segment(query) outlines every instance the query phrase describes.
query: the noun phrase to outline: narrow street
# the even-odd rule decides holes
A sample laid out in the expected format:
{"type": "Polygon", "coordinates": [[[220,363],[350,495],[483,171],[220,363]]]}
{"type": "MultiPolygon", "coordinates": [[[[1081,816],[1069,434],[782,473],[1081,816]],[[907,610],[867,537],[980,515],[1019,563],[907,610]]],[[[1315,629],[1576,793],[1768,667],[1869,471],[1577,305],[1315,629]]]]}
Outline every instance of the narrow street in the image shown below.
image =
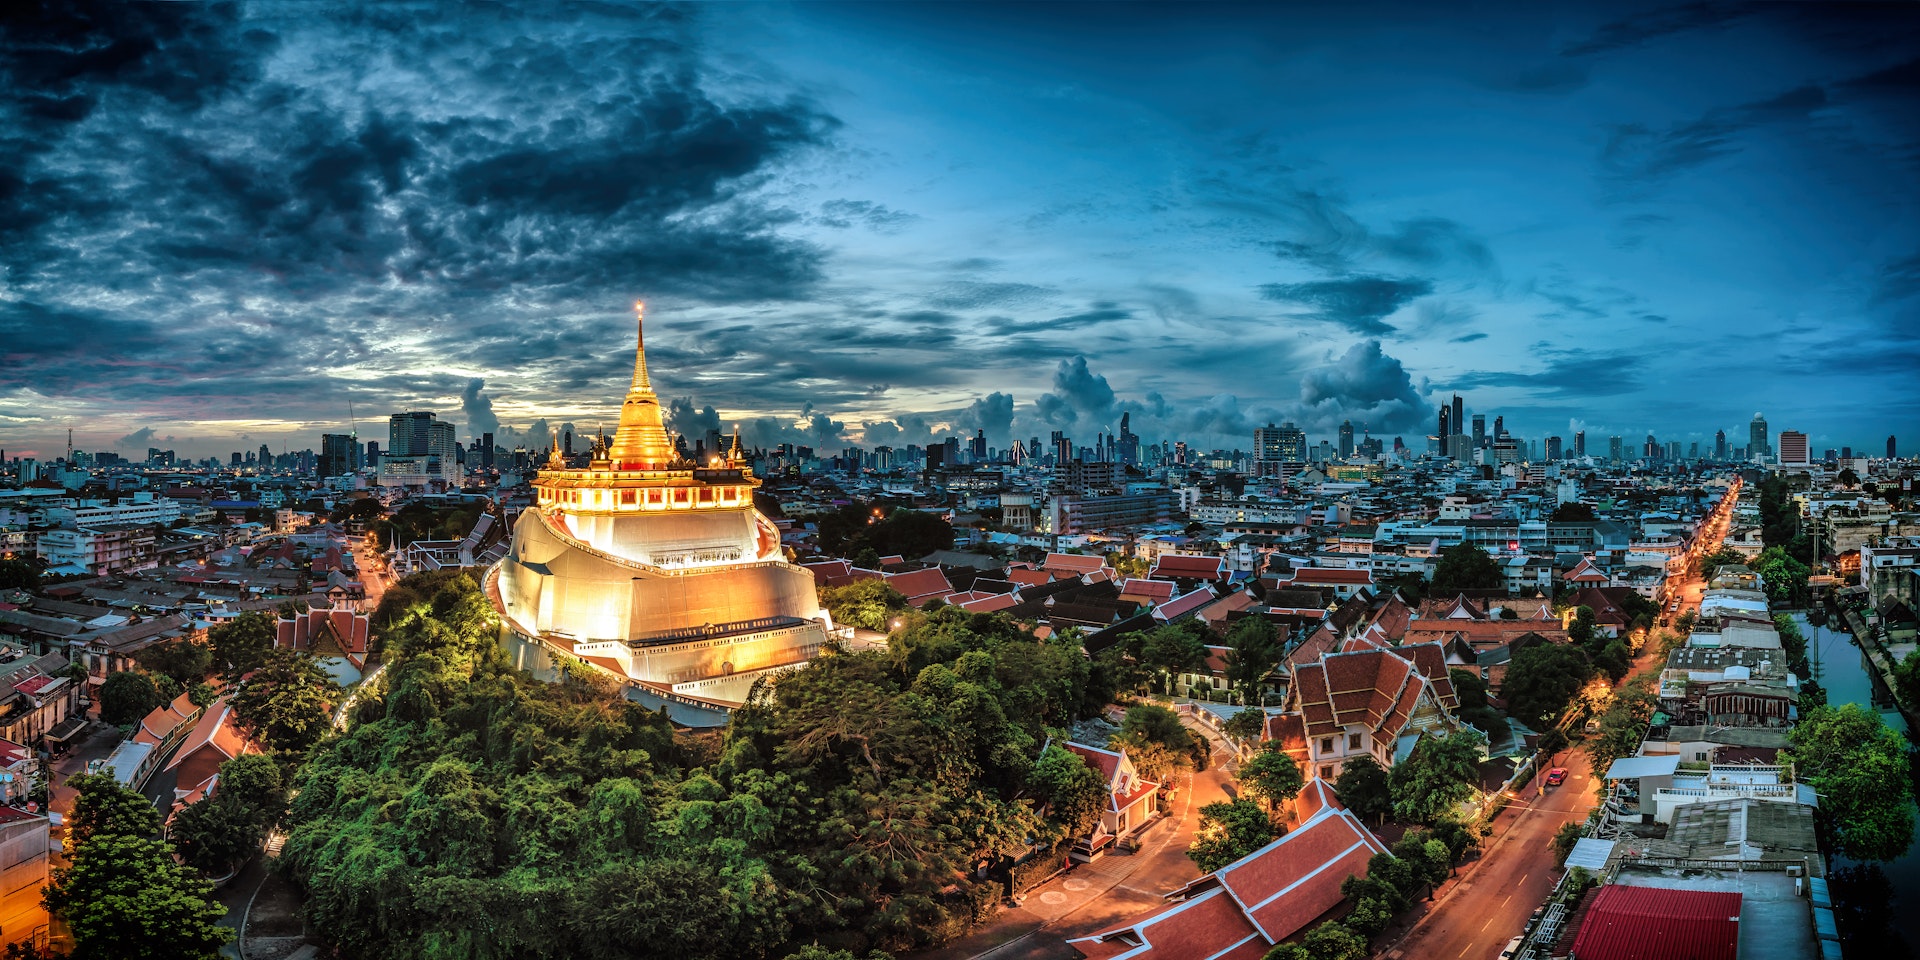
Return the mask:
{"type": "MultiPolygon", "coordinates": [[[[1133,854],[1105,856],[1091,863],[1081,864],[1028,892],[1021,906],[1004,909],[998,917],[960,940],[937,949],[914,955],[915,960],[1072,960],[1080,955],[1065,941],[1108,930],[1166,904],[1165,895],[1200,877],[1200,870],[1185,854],[1192,842],[1201,806],[1229,799],[1228,789],[1233,780],[1230,756],[1217,739],[1210,769],[1192,776],[1189,788],[1180,794],[1167,816],[1144,835],[1142,848],[1133,854]]],[[[1196,736],[1203,733],[1189,723],[1196,736]]]]}

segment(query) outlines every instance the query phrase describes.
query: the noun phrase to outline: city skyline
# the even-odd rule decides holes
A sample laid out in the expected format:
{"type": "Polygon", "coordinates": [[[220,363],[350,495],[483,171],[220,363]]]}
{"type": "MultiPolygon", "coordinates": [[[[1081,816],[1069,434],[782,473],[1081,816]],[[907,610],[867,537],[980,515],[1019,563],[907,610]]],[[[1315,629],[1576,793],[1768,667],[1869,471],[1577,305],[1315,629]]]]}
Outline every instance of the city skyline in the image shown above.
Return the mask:
{"type": "Polygon", "coordinates": [[[513,446],[568,421],[584,431],[614,422],[624,358],[600,349],[643,295],[671,425],[691,436],[740,423],[750,444],[903,445],[985,429],[993,446],[1061,429],[1085,443],[1129,413],[1141,438],[1245,448],[1255,426],[1289,419],[1330,440],[1341,424],[1413,445],[1455,391],[1523,439],[1654,435],[1687,443],[1742,437],[1752,411],[1825,447],[1874,451],[1920,412],[1907,378],[1919,366],[1911,19],[1864,7],[1810,19],[1802,8],[1513,9],[1482,24],[1408,7],[1391,11],[1118,8],[799,7],[565,8],[535,22],[500,10],[290,17],[269,8],[168,7],[0,36],[1,113],[18,132],[0,189],[3,362],[24,374],[0,384],[0,449],[52,456],[72,428],[82,450],[173,447],[190,456],[317,446],[320,434],[417,408],[513,446]],[[143,51],[108,69],[100,50],[143,51]]]}

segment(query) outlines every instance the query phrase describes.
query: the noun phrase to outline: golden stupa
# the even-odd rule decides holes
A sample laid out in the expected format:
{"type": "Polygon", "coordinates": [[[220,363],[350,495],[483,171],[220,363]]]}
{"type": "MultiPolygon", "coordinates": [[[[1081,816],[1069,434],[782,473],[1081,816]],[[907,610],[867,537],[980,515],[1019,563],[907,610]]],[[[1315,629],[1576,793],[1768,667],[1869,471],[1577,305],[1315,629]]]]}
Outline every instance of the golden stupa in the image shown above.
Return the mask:
{"type": "Polygon", "coordinates": [[[608,447],[596,446],[586,469],[568,469],[557,450],[532,482],[537,502],[518,517],[508,555],[488,574],[488,589],[507,624],[516,656],[538,673],[551,668],[553,652],[580,658],[629,681],[628,695],[692,722],[724,716],[727,708],[743,701],[756,678],[804,664],[817,654],[831,627],[808,571],[786,561],[777,528],[753,507],[753,492],[760,484],[742,457],[737,431],[730,452],[702,466],[680,457],[665,429],[659,401],[650,384],[642,338],[616,434],[608,447]]]}

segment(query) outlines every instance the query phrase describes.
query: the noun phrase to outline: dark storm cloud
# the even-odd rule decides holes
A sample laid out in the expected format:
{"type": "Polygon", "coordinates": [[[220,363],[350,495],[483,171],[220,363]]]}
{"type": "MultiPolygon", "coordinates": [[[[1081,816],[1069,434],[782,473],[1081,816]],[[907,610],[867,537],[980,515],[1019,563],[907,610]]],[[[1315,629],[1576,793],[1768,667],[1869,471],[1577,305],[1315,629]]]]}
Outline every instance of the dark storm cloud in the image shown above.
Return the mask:
{"type": "MultiPolygon", "coordinates": [[[[250,22],[232,5],[147,4],[47,12],[0,30],[0,263],[18,291],[1,313],[8,357],[34,356],[56,371],[34,385],[53,397],[86,390],[90,400],[145,400],[152,386],[239,365],[275,369],[254,409],[200,411],[201,415],[249,416],[298,404],[292,390],[324,380],[324,369],[375,358],[395,337],[448,348],[435,357],[507,369],[568,356],[573,370],[600,368],[566,317],[605,310],[605,290],[636,288],[719,303],[796,296],[819,279],[822,251],[774,232],[793,215],[751,197],[764,172],[831,136],[836,120],[792,95],[712,94],[700,51],[672,13],[562,8],[537,31],[503,8],[331,9],[335,23],[250,22]],[[414,86],[378,74],[387,58],[336,55],[352,47],[413,51],[396,66],[421,81],[414,86]],[[310,71],[299,86],[268,78],[267,57],[294,54],[310,71]],[[567,32],[594,19],[588,40],[567,32]],[[118,308],[97,307],[102,294],[116,294],[118,308]],[[528,313],[555,318],[529,329],[528,313]]],[[[235,395],[183,383],[178,392],[235,395]]]]}
{"type": "Polygon", "coordinates": [[[1115,417],[1115,392],[1105,376],[1090,371],[1086,356],[1077,355],[1068,360],[1061,360],[1054,371],[1052,391],[1041,395],[1036,402],[1040,417],[1048,423],[1063,426],[1079,423],[1083,418],[1093,425],[1104,426],[1115,417]]]}
{"type": "Polygon", "coordinates": [[[1305,318],[1335,324],[1364,336],[1391,336],[1398,332],[1394,327],[1384,322],[1385,318],[1419,297],[1432,292],[1433,284],[1425,279],[1360,276],[1345,279],[1283,284],[1264,284],[1258,289],[1265,300],[1308,307],[1305,318]]]}

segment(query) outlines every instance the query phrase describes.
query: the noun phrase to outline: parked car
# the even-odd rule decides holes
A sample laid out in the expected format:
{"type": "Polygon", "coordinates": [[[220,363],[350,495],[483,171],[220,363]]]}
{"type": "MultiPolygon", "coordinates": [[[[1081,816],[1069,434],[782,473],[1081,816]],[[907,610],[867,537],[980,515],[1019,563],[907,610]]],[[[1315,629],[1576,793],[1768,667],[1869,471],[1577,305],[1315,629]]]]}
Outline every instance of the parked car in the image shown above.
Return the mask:
{"type": "Polygon", "coordinates": [[[1512,960],[1517,954],[1524,938],[1520,936],[1516,936],[1509,942],[1499,955],[1498,960],[1512,960]]]}
{"type": "Polygon", "coordinates": [[[1567,778],[1568,772],[1565,768],[1552,768],[1547,772],[1544,783],[1547,788],[1557,787],[1563,784],[1567,778]]]}

